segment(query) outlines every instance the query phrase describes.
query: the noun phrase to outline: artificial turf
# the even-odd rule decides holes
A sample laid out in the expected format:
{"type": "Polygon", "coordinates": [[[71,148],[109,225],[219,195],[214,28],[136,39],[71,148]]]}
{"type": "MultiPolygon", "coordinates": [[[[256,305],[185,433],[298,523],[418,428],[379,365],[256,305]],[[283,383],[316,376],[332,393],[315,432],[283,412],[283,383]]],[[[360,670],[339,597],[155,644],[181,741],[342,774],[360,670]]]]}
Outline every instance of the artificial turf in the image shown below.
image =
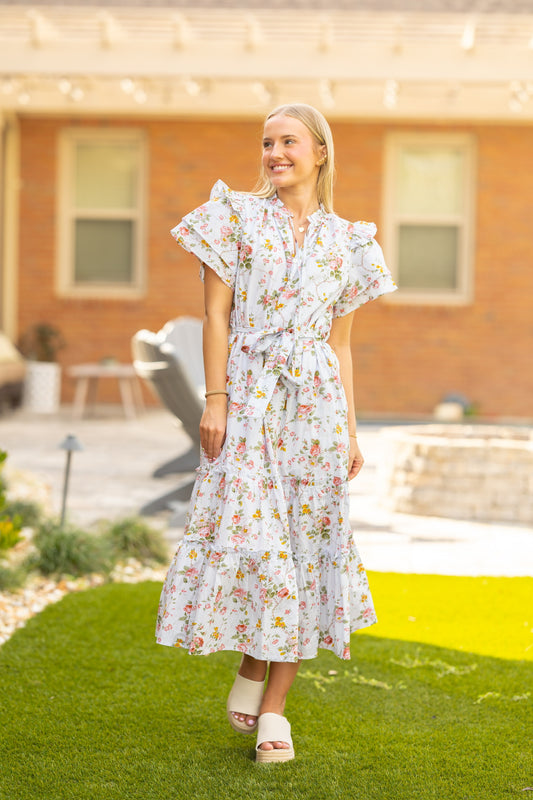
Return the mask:
{"type": "Polygon", "coordinates": [[[64,598],[20,629],[0,650],[1,743],[0,796],[2,800],[132,800],[267,798],[306,800],[357,798],[364,800],[501,800],[527,796],[533,788],[533,760],[531,752],[532,652],[530,648],[532,579],[482,579],[374,574],[370,577],[382,624],[353,638],[353,660],[344,663],[327,652],[303,664],[288,701],[286,713],[292,723],[297,759],[284,764],[255,765],[254,738],[235,734],[225,720],[225,701],[239,658],[234,652],[199,658],[153,644],[153,623],[160,587],[154,583],[110,585],[64,598]]]}

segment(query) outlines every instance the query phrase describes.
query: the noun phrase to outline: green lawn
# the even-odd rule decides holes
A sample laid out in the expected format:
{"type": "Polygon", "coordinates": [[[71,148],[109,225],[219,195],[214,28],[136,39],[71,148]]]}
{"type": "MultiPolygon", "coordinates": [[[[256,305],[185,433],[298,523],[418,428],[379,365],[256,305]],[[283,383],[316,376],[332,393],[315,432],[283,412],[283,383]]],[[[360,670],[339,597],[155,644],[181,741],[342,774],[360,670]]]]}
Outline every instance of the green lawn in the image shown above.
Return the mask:
{"type": "Polygon", "coordinates": [[[533,671],[531,641],[533,579],[483,579],[375,574],[371,578],[381,623],[366,634],[354,636],[352,662],[342,662],[324,651],[316,661],[304,663],[290,696],[286,714],[292,722],[297,758],[293,763],[257,766],[253,760],[254,739],[233,733],[225,719],[225,700],[239,659],[235,653],[224,653],[205,658],[154,645],[153,623],[160,588],[157,584],[108,585],[80,594],[70,595],[35,618],[0,649],[0,799],[5,800],[146,800],[262,798],[309,800],[356,798],[362,800],[497,800],[533,796],[531,737],[533,671]]]}

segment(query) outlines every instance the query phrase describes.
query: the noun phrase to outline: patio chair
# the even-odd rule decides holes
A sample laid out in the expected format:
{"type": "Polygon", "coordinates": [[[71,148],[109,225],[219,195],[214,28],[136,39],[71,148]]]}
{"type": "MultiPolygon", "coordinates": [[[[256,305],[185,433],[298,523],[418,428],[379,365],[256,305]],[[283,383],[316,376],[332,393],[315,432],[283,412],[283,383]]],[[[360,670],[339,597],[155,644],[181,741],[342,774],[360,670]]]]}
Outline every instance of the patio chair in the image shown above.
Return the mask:
{"type": "MultiPolygon", "coordinates": [[[[154,477],[160,477],[172,473],[192,472],[198,466],[200,445],[199,424],[204,407],[203,398],[204,386],[202,348],[202,322],[196,318],[183,317],[169,322],[157,333],[141,329],[132,338],[133,365],[138,375],[145,380],[162,403],[180,422],[191,440],[191,446],[187,452],[164,464],[154,471],[154,477]]],[[[188,500],[195,480],[190,479],[175,490],[141,508],[142,514],[151,514],[172,506],[172,502],[188,500]]]]}

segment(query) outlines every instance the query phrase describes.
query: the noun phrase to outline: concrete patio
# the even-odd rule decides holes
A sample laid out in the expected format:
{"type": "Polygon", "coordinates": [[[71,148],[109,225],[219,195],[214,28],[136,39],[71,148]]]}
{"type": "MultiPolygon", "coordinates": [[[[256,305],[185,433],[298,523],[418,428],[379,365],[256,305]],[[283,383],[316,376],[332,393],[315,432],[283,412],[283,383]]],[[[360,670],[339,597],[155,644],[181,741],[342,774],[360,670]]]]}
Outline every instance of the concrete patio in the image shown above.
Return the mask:
{"type": "MultiPolygon", "coordinates": [[[[136,419],[124,419],[120,407],[102,406],[95,408],[95,417],[73,420],[71,407],[64,407],[57,416],[40,416],[20,410],[0,417],[0,448],[8,451],[6,475],[13,480],[22,473],[33,476],[36,481],[25,482],[28,494],[38,498],[46,495],[49,513],[59,514],[66,457],[59,445],[68,434],[74,434],[84,447],[83,452],[73,454],[68,500],[68,517],[83,525],[136,513],[146,503],[175,488],[180,478],[174,474],[158,479],[151,477],[155,468],[188,450],[189,440],[166,410],[150,410],[136,419]]],[[[369,570],[466,575],[533,575],[533,527],[512,524],[488,523],[394,513],[379,505],[376,482],[383,449],[382,424],[363,422],[359,425],[361,447],[367,461],[361,475],[351,483],[351,520],[363,559],[369,570]]],[[[163,513],[151,519],[164,530],[171,544],[176,544],[184,531],[179,527],[169,527],[170,513],[163,513]]]]}

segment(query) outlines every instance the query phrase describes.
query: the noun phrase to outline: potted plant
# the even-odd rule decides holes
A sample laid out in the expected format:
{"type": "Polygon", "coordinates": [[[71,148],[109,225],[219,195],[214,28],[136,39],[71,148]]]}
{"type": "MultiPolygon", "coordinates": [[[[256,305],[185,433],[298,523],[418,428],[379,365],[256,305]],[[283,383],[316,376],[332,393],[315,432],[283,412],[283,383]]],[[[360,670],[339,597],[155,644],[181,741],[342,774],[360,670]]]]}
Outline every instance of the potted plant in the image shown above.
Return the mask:
{"type": "Polygon", "coordinates": [[[29,410],[41,413],[58,413],[60,402],[61,378],[61,368],[57,361],[57,352],[65,346],[65,342],[61,333],[56,327],[48,323],[41,322],[32,326],[21,336],[19,348],[28,360],[24,391],[24,406],[29,410]]]}

